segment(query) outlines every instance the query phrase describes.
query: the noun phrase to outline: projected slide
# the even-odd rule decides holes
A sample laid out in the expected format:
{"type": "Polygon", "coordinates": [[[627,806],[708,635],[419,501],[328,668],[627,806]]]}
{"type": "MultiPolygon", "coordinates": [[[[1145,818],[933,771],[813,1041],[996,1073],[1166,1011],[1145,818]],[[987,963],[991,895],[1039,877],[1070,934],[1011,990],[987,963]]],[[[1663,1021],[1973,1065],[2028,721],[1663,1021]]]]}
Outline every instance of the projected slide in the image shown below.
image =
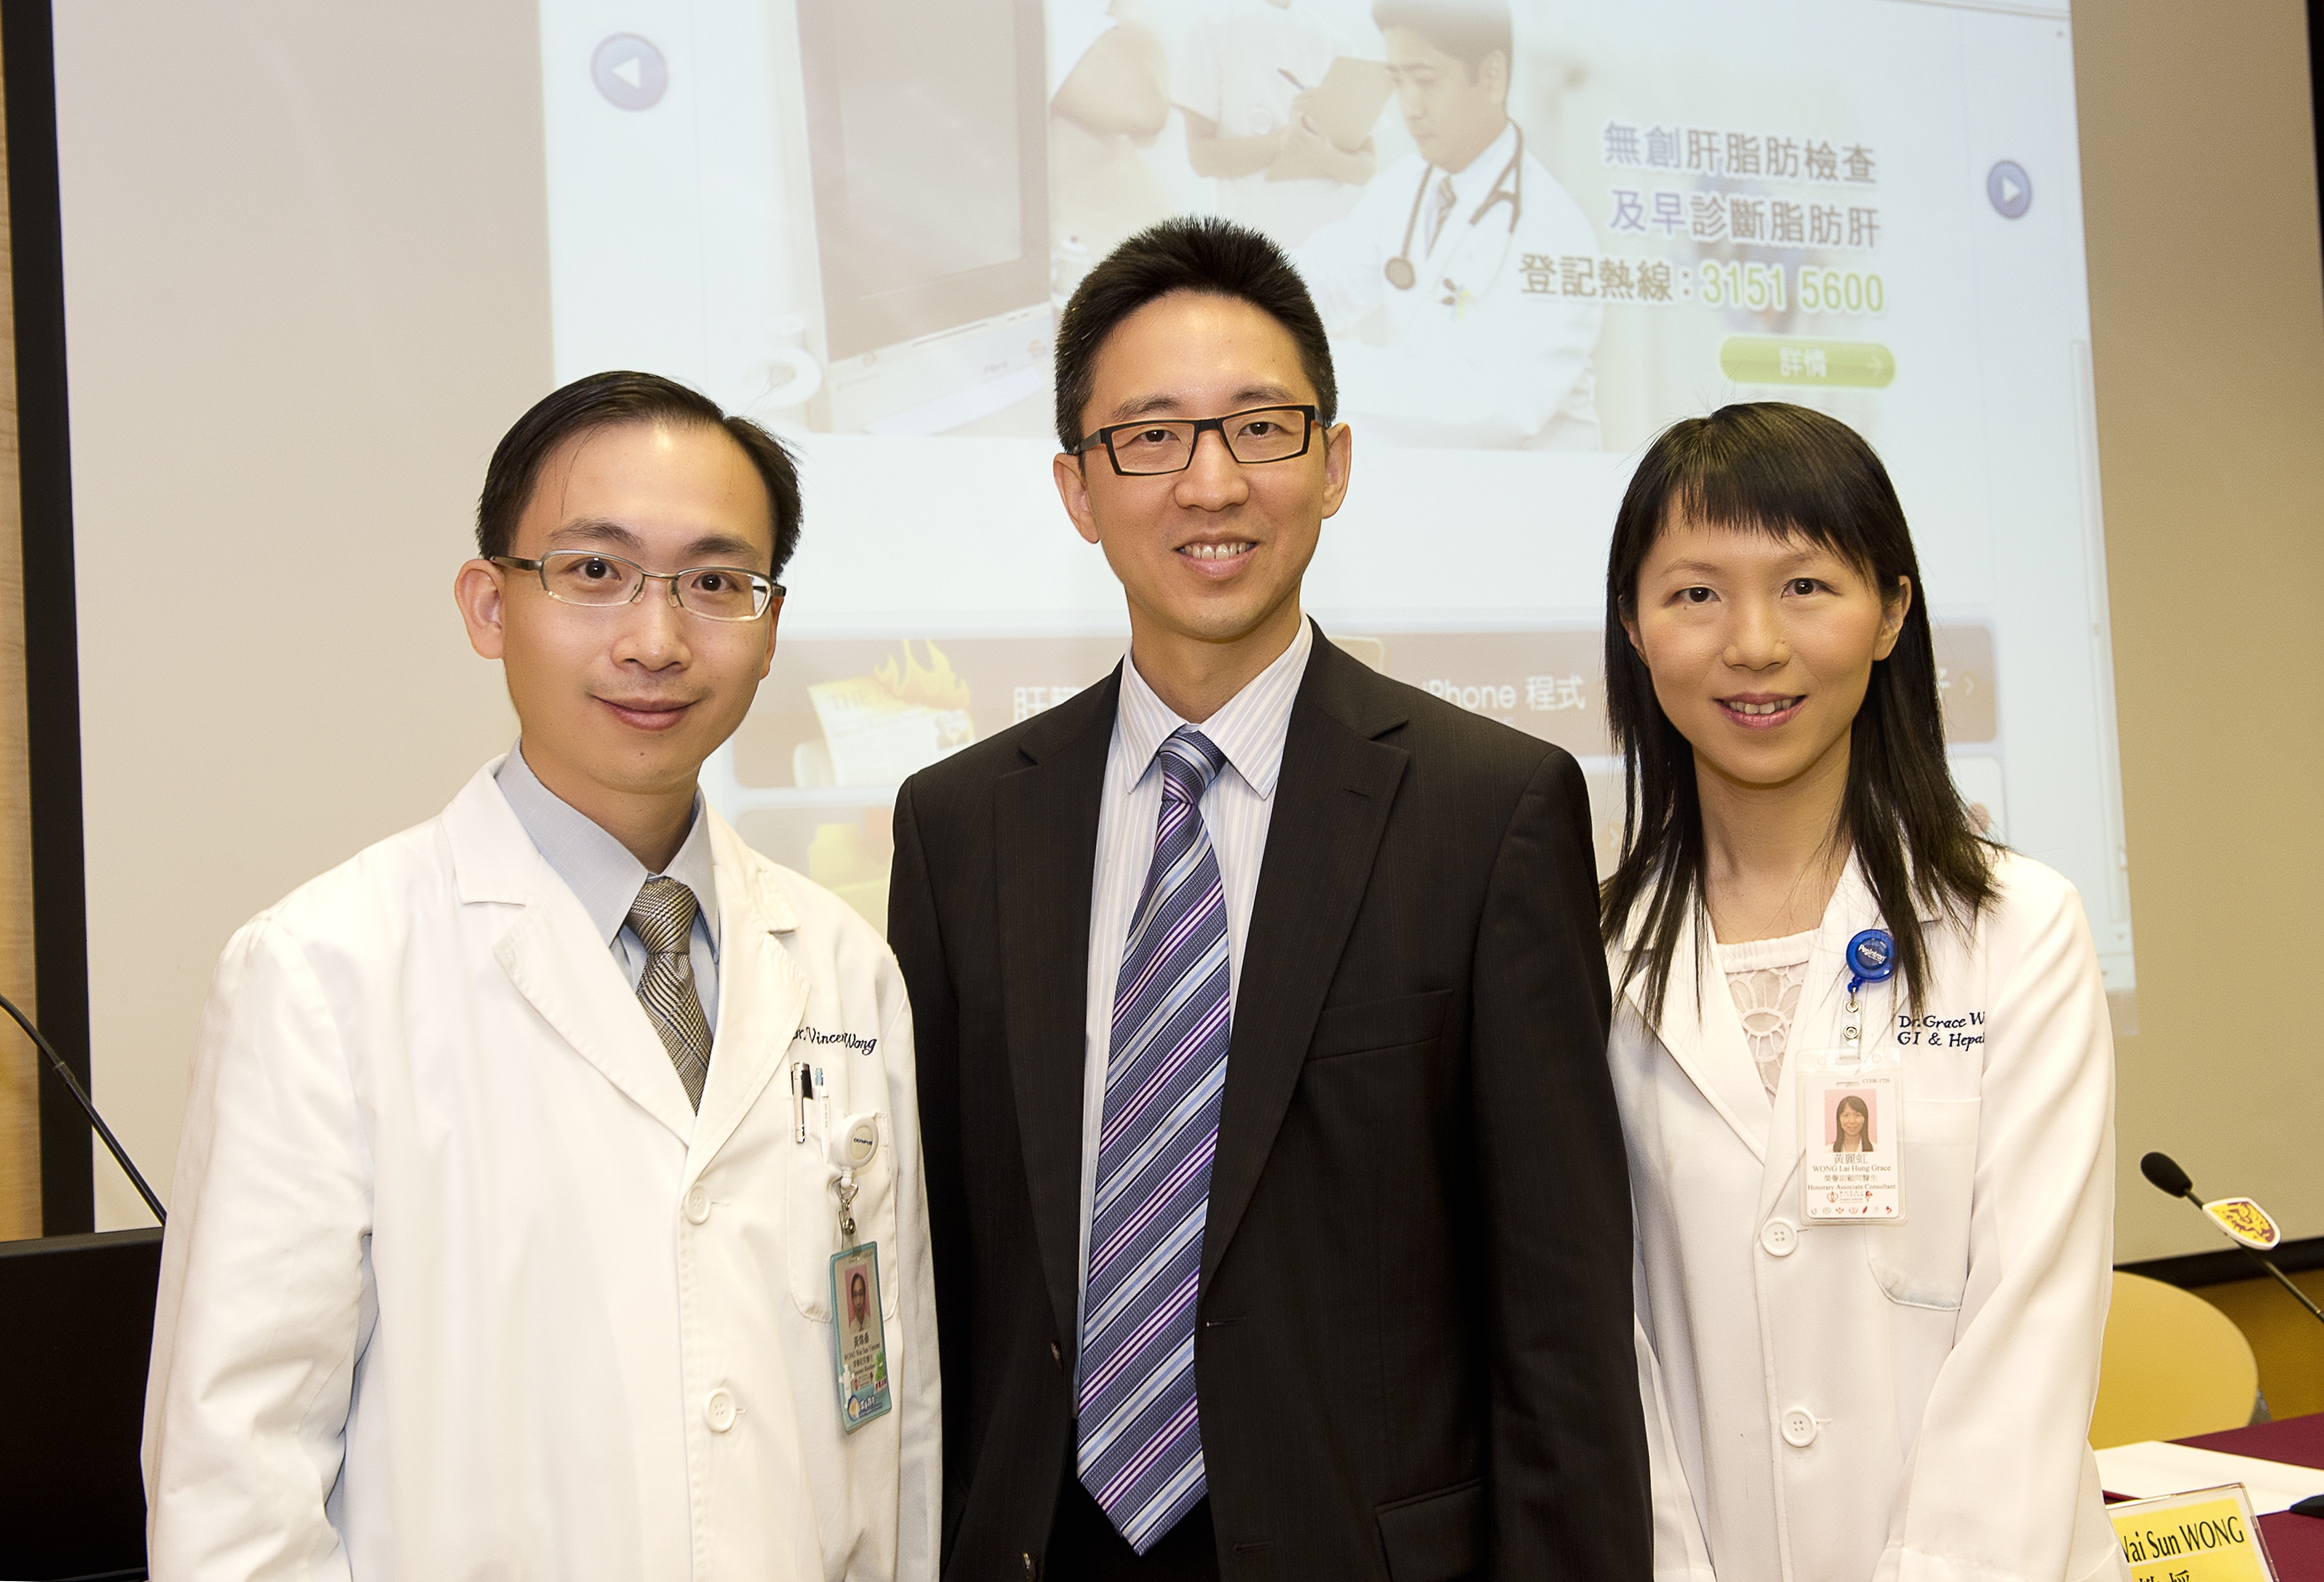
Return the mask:
{"type": "Polygon", "coordinates": [[[1377,668],[1575,752],[1590,773],[1603,862],[1619,836],[1619,763],[1609,755],[1598,654],[1605,551],[1615,504],[1642,445],[1666,422],[1736,400],[1785,398],[1828,411],[1865,432],[1891,466],[1922,548],[1957,781],[1987,827],[2081,888],[2112,990],[2133,985],[2091,392],[2069,23],[2063,5],[1963,5],[1905,0],[1514,0],[1506,56],[1420,5],[1397,5],[1385,31],[1358,0],[541,0],[557,375],[637,366],[679,376],[793,439],[803,455],[808,515],[774,671],[749,722],[712,766],[712,794],[752,841],[883,917],[893,787],[913,770],[1070,697],[1120,658],[1127,631],[1117,586],[1055,500],[1048,365],[1056,312],[1093,262],[1136,228],[1173,213],[1219,212],[1268,230],[1291,249],[1328,319],[1357,457],[1350,504],[1326,528],[1306,599],[1333,637],[1377,668]]]}

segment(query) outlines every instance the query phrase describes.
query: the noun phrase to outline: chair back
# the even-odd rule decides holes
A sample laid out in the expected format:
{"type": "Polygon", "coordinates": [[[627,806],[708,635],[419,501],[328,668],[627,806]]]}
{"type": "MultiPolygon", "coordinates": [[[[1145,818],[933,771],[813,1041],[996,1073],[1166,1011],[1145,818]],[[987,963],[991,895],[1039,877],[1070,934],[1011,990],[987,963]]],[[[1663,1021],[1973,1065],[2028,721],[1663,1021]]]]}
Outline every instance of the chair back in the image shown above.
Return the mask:
{"type": "Polygon", "coordinates": [[[2219,1309],[2190,1292],[2144,1276],[2116,1272],[2103,1346],[2099,1388],[2089,1440],[2098,1449],[2138,1441],[2175,1439],[2246,1425],[2254,1415],[2259,1376],[2253,1350],[2238,1327],[2219,1309]]]}

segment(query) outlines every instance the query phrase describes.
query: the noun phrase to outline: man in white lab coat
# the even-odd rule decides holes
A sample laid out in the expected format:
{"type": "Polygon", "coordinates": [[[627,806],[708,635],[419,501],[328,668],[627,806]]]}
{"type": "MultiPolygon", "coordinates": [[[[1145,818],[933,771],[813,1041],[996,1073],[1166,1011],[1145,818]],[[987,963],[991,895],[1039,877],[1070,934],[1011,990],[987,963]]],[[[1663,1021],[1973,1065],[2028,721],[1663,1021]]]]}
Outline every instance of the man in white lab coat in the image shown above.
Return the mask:
{"type": "Polygon", "coordinates": [[[501,441],[479,504],[479,556],[459,568],[455,596],[477,652],[502,661],[522,735],[433,819],[309,884],[242,929],[222,958],[198,1050],[165,1244],[143,1447],[154,1578],[356,1577],[921,1579],[934,1575],[938,1497],[938,1384],[908,1007],[894,960],[871,927],[826,892],[749,850],[699,796],[698,765],[740,724],[768,667],[800,507],[791,459],[770,436],[667,380],[613,373],[548,396],[501,441]]]}
{"type": "Polygon", "coordinates": [[[1351,213],[1315,233],[1294,255],[1331,332],[1343,411],[1372,441],[1419,446],[1598,450],[1593,360],[1602,314],[1596,301],[1563,295],[1566,273],[1596,274],[1596,236],[1580,208],[1526,147],[1523,131],[1507,114],[1514,42],[1508,0],[1377,0],[1373,7],[1401,112],[1417,151],[1376,178],[1351,213]]]}

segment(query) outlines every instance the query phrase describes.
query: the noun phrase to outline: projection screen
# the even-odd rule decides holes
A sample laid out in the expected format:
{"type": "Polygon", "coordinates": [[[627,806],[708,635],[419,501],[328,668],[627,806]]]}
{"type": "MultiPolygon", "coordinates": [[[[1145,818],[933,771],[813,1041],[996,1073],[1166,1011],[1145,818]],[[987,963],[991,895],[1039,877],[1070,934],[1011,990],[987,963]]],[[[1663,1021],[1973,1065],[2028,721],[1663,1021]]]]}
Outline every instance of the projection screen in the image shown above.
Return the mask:
{"type": "Polygon", "coordinates": [[[1605,732],[1599,654],[1605,550],[1614,506],[1642,445],[1664,424],[1729,401],[1781,398],[1826,410],[1865,432],[1892,468],[1914,527],[1937,631],[1952,767],[1987,828],[2067,873],[2085,894],[2111,992],[2134,983],[2096,460],[2070,42],[2062,6],[1803,0],[1515,3],[1510,138],[1487,153],[1506,199],[1450,215],[1433,250],[1420,189],[1434,180],[1391,88],[1368,0],[1138,5],[1132,0],[543,0],[541,21],[556,374],[560,379],[617,365],[668,370],[794,437],[806,457],[812,517],[775,671],[751,721],[713,768],[714,798],[756,844],[882,915],[891,791],[910,771],[1071,695],[1120,655],[1124,616],[1102,560],[1066,531],[1050,485],[1049,335],[1074,282],[1124,235],[1172,213],[1224,212],[1289,245],[1325,312],[1360,464],[1306,584],[1307,603],[1332,636],[1396,677],[1572,750],[1589,770],[1602,864],[1619,838],[1620,779],[1605,732]],[[1277,134],[1296,120],[1327,133],[1366,176],[1201,176],[1190,137],[1277,134]],[[1139,136],[1125,81],[1176,106],[1159,134],[1139,136]]]}
{"type": "MultiPolygon", "coordinates": [[[[883,918],[892,790],[907,773],[1096,682],[1124,652],[1124,609],[1101,554],[1074,535],[1051,487],[1050,335],[1072,286],[1122,236],[1167,214],[1218,211],[1268,230],[1291,248],[1328,315],[1357,460],[1349,504],[1328,525],[1305,596],[1330,636],[1386,672],[1573,751],[1589,774],[1601,864],[1619,837],[1620,775],[1606,738],[1600,662],[1603,562],[1614,507],[1641,448],[1665,423],[1734,400],[1790,399],[1855,424],[1887,459],[1916,534],[1938,635],[1953,772],[1985,827],[2080,887],[2118,1009],[2135,986],[2099,508],[2069,14],[2042,0],[1513,0],[1508,134],[1486,156],[1491,199],[1437,217],[1367,0],[419,0],[392,11],[245,0],[196,10],[148,0],[76,0],[55,9],[86,835],[90,1023],[98,1096],[150,1175],[167,1182],[209,967],[231,929],[306,878],[436,810],[514,730],[492,667],[468,655],[447,597],[491,444],[553,383],[613,365],[666,372],[775,428],[799,449],[808,511],[774,669],[742,730],[707,768],[709,797],[759,847],[883,918]],[[1295,138],[1307,166],[1222,177],[1207,139],[1295,138]]],[[[108,1165],[97,1172],[97,1224],[145,1219],[108,1165]]]]}

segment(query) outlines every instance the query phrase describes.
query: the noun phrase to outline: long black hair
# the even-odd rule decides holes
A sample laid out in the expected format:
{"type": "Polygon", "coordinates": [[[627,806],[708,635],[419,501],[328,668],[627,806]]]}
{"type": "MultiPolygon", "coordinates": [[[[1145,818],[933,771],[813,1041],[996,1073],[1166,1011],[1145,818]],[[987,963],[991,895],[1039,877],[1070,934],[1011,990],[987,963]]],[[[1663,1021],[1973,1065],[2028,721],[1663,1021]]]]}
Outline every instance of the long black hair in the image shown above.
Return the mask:
{"type": "Polygon", "coordinates": [[[1925,985],[1927,949],[1917,921],[1924,905],[1965,931],[1994,896],[1993,847],[1976,834],[1946,763],[1932,628],[1915,552],[1901,504],[1880,459],[1858,433],[1831,417],[1787,402],[1738,403],[1674,425],[1655,439],[1634,475],[1617,516],[1608,568],[1605,657],[1609,725],[1626,762],[1625,820],[1620,862],[1601,890],[1601,935],[1609,948],[1625,938],[1635,912],[1645,908],[1636,948],[1628,950],[1617,992],[1642,975],[1648,1020],[1660,1016],[1681,928],[1693,926],[1702,958],[1704,840],[1692,747],[1662,709],[1646,663],[1628,641],[1624,621],[1636,618],[1638,575],[1655,541],[1674,518],[1809,542],[1848,560],[1887,599],[1905,578],[1914,591],[1891,655],[1874,663],[1868,691],[1851,726],[1848,775],[1833,840],[1851,844],[1895,942],[1897,966],[1917,1012],[1925,985]]]}
{"type": "Polygon", "coordinates": [[[1840,1099],[1835,1107],[1833,1122],[1834,1133],[1832,1143],[1833,1152],[1840,1152],[1844,1132],[1839,1122],[1839,1116],[1852,1110],[1862,1118],[1858,1152],[1868,1152],[1876,1151],[1871,1133],[1870,1112],[1866,1101],[1857,1095],[1849,1094],[1840,1099]]]}

